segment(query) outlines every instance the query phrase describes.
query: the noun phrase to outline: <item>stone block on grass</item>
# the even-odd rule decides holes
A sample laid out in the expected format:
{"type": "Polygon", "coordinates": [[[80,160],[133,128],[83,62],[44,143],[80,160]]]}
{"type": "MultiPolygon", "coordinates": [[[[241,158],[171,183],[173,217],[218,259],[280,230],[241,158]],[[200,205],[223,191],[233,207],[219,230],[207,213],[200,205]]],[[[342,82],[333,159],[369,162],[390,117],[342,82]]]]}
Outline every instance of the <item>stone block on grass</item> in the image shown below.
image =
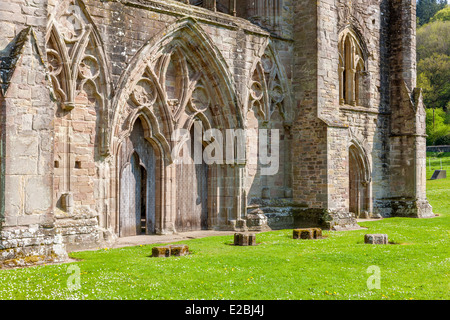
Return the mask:
{"type": "Polygon", "coordinates": [[[256,244],[256,237],[254,233],[235,233],[234,238],[234,245],[239,246],[255,246],[256,244]]]}
{"type": "Polygon", "coordinates": [[[172,245],[170,246],[171,256],[185,256],[189,254],[189,249],[187,245],[172,245]]]}
{"type": "Polygon", "coordinates": [[[153,247],[152,250],[152,257],[170,257],[171,253],[171,249],[170,246],[162,246],[158,247],[153,247]]]}
{"type": "Polygon", "coordinates": [[[310,229],[294,229],[293,232],[293,239],[314,239],[314,232],[313,230],[309,228],[310,229]]]}
{"type": "Polygon", "coordinates": [[[322,229],[320,228],[313,228],[313,237],[314,239],[318,239],[322,237],[322,229]]]}
{"type": "Polygon", "coordinates": [[[320,228],[307,228],[303,229],[294,229],[293,232],[293,239],[318,239],[322,237],[322,229],[320,228]]]}
{"type": "Polygon", "coordinates": [[[364,240],[365,243],[368,244],[388,244],[388,238],[387,234],[366,234],[364,240]]]}

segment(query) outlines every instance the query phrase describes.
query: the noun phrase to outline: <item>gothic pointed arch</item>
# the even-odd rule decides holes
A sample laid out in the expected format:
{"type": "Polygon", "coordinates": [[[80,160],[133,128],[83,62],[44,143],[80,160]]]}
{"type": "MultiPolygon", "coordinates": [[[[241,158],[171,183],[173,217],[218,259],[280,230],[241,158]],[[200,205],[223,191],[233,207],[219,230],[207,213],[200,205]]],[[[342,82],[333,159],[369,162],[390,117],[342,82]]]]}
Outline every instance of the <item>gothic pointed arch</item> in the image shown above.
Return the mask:
{"type": "Polygon", "coordinates": [[[367,93],[368,89],[367,84],[370,79],[367,71],[368,57],[369,56],[366,45],[356,28],[349,26],[339,33],[339,39],[338,47],[339,57],[339,65],[338,69],[339,75],[339,100],[340,104],[344,104],[356,106],[368,106],[367,93]]]}
{"type": "Polygon", "coordinates": [[[356,138],[352,138],[349,144],[348,155],[349,159],[348,163],[349,183],[349,212],[353,213],[358,217],[367,217],[370,215],[371,207],[371,171],[370,162],[366,153],[360,142],[356,138]]]}
{"type": "Polygon", "coordinates": [[[116,217],[116,233],[123,237],[144,234],[156,234],[162,229],[162,215],[161,200],[164,196],[164,186],[163,182],[164,176],[164,149],[154,128],[155,124],[148,110],[142,109],[129,119],[129,134],[123,138],[119,145],[116,160],[118,183],[117,182],[118,193],[116,217]]]}
{"type": "Polygon", "coordinates": [[[144,106],[140,107],[131,113],[126,120],[125,126],[126,130],[122,134],[120,138],[121,142],[130,135],[134,127],[134,125],[138,119],[142,122],[144,138],[151,142],[154,147],[158,150],[159,154],[165,155],[170,158],[170,153],[169,144],[165,136],[161,131],[161,128],[158,119],[150,108],[144,106]]]}
{"type": "Polygon", "coordinates": [[[127,101],[135,84],[142,78],[143,70],[149,70],[155,79],[154,84],[161,92],[161,113],[164,133],[168,141],[174,129],[184,127],[184,124],[201,112],[215,128],[238,128],[243,126],[240,103],[235,93],[235,86],[233,79],[224,59],[217,48],[209,37],[193,19],[186,18],[171,26],[152,39],[143,47],[139,50],[119,80],[118,91],[112,105],[113,113],[112,124],[110,134],[113,144],[123,122],[123,117],[126,112],[127,101]]]}
{"type": "Polygon", "coordinates": [[[362,145],[357,138],[352,138],[349,145],[349,149],[351,149],[354,154],[356,160],[357,160],[361,167],[361,173],[362,181],[364,181],[364,183],[370,183],[372,179],[371,174],[371,167],[369,159],[367,153],[362,145]]]}
{"type": "Polygon", "coordinates": [[[255,108],[261,120],[269,121],[274,112],[280,113],[283,119],[289,121],[292,117],[292,106],[291,95],[286,74],[283,66],[279,60],[277,52],[270,40],[261,55],[260,58],[256,60],[251,70],[250,81],[248,87],[249,94],[248,109],[255,108]]]}
{"type": "Polygon", "coordinates": [[[173,126],[168,113],[168,106],[165,98],[163,89],[159,85],[156,75],[146,66],[139,77],[137,77],[133,83],[129,83],[128,95],[122,108],[123,113],[120,116],[120,126],[115,129],[116,143],[113,155],[116,149],[126,137],[130,135],[137,117],[142,119],[145,130],[146,138],[154,141],[159,147],[163,156],[170,159],[170,137],[173,130],[173,126]]]}
{"type": "MultiPolygon", "coordinates": [[[[268,39],[266,43],[258,53],[249,75],[247,88],[246,129],[257,133],[270,129],[270,143],[276,142],[282,144],[284,150],[291,150],[292,140],[290,130],[294,116],[293,112],[289,80],[275,48],[276,44],[268,39]]],[[[287,152],[282,154],[282,160],[276,174],[270,176],[263,174],[264,165],[261,165],[255,157],[261,152],[260,145],[264,136],[259,134],[250,134],[247,138],[247,168],[248,175],[254,182],[246,191],[248,204],[252,206],[260,203],[260,199],[274,197],[281,198],[290,197],[292,185],[288,165],[290,157],[287,152]]]]}

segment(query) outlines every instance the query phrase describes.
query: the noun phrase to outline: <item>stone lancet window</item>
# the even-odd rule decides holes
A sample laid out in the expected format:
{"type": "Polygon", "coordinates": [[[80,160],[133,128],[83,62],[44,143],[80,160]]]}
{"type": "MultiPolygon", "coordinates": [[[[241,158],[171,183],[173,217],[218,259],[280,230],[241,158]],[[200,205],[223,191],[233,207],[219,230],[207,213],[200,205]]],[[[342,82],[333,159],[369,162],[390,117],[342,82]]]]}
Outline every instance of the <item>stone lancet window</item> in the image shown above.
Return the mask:
{"type": "Polygon", "coordinates": [[[366,71],[365,64],[366,64],[360,42],[352,31],[346,30],[341,34],[339,44],[339,98],[340,104],[346,104],[356,106],[364,105],[365,83],[366,71]]]}

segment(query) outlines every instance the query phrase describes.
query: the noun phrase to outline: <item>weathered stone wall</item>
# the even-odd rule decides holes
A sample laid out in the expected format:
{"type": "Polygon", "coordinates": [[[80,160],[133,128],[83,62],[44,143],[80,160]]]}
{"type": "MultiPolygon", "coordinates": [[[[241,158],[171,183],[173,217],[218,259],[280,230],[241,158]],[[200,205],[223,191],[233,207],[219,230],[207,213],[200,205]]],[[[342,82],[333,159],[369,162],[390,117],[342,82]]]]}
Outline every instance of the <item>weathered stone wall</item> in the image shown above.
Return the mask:
{"type": "Polygon", "coordinates": [[[305,116],[295,122],[299,127],[298,141],[294,135],[293,161],[294,165],[294,198],[302,199],[304,208],[298,211],[308,215],[315,207],[345,214],[349,207],[349,146],[356,145],[365,161],[367,176],[364,184],[368,214],[390,216],[400,207],[397,201],[395,206],[386,205],[383,199],[392,195],[392,187],[398,192],[410,184],[409,191],[419,198],[420,205],[411,205],[429,207],[425,201],[423,153],[424,140],[419,136],[399,143],[388,138],[397,130],[404,131],[405,125],[412,125],[411,131],[420,134],[424,128],[423,109],[419,104],[418,94],[411,91],[397,89],[390,81],[389,75],[396,73],[407,82],[411,82],[410,90],[414,88],[415,71],[414,56],[415,35],[414,3],[405,2],[402,6],[384,1],[357,1],[347,2],[321,1],[316,4],[297,2],[295,7],[299,33],[294,33],[294,69],[303,75],[294,78],[293,88],[301,110],[305,110],[305,116]],[[336,67],[339,63],[339,37],[348,28],[355,34],[365,56],[365,76],[368,80],[364,88],[363,105],[348,105],[339,103],[339,76],[336,67]],[[322,134],[324,144],[319,149],[321,136],[310,126],[320,118],[328,139],[322,134]],[[397,158],[405,157],[405,151],[410,149],[411,159],[400,165],[394,164],[397,158]],[[300,95],[311,95],[312,108],[307,108],[300,95]],[[397,102],[404,100],[409,107],[397,107],[397,102]],[[321,154],[327,153],[326,161],[317,157],[321,154]],[[410,107],[415,95],[417,99],[416,106],[410,107]],[[404,171],[405,165],[412,167],[408,174],[404,171]],[[303,170],[300,176],[296,171],[296,159],[299,170],[303,170]],[[395,168],[402,168],[401,179],[395,168]],[[313,165],[327,164],[316,169],[313,165]],[[310,44],[307,48],[300,47],[306,43],[310,44]],[[412,109],[416,115],[408,116],[412,109]],[[398,68],[408,71],[399,73],[398,68]],[[297,90],[296,81],[301,84],[297,90]],[[404,55],[396,54],[396,49],[404,55]],[[314,203],[318,198],[323,201],[314,203]]]}
{"type": "MultiPolygon", "coordinates": [[[[387,70],[384,64],[385,55],[388,50],[385,45],[388,41],[388,35],[384,28],[383,20],[388,13],[387,8],[379,1],[368,1],[359,3],[347,4],[341,1],[336,9],[339,33],[349,29],[358,36],[366,58],[366,72],[370,81],[367,92],[364,93],[366,97],[364,105],[354,106],[345,104],[339,106],[340,121],[349,127],[346,141],[342,146],[353,144],[357,144],[368,161],[367,165],[370,172],[369,183],[367,187],[369,194],[369,204],[367,208],[369,214],[379,213],[377,208],[373,206],[373,199],[386,196],[387,186],[386,182],[387,178],[385,167],[387,166],[386,147],[386,140],[389,133],[388,120],[389,115],[388,110],[389,102],[386,98],[388,85],[385,74],[387,70]]],[[[345,148],[347,154],[343,156],[348,159],[348,148],[345,148]]],[[[343,171],[342,177],[348,177],[347,173],[343,171]]],[[[347,180],[343,184],[348,185],[347,180]]]]}
{"type": "Polygon", "coordinates": [[[2,110],[1,117],[1,137],[2,141],[1,158],[2,174],[1,178],[2,190],[0,241],[0,258],[2,266],[24,265],[41,261],[60,261],[66,258],[64,246],[60,237],[58,237],[54,222],[52,197],[53,183],[52,169],[53,163],[53,114],[55,106],[48,87],[48,76],[42,52],[44,34],[46,26],[46,1],[37,1],[30,5],[23,1],[2,4],[0,11],[0,24],[5,32],[6,37],[2,38],[1,81],[2,88],[1,99],[2,110]]]}
{"type": "MultiPolygon", "coordinates": [[[[104,55],[108,65],[103,67],[111,73],[111,90],[127,90],[131,93],[133,77],[129,73],[137,72],[142,60],[156,60],[157,53],[145,52],[152,49],[148,42],[156,43],[163,36],[177,30],[180,19],[192,16],[199,18],[198,29],[205,33],[220,54],[216,59],[223,59],[234,84],[238,101],[247,98],[249,87],[249,78],[256,59],[260,59],[267,42],[268,34],[245,21],[220,14],[213,14],[205,9],[181,5],[177,6],[151,1],[139,4],[132,1],[124,3],[101,3],[94,1],[85,1],[80,19],[85,26],[92,24],[98,31],[102,46],[102,52],[96,52],[104,55]]],[[[118,173],[115,161],[100,152],[100,143],[104,138],[98,137],[99,117],[101,113],[95,105],[89,108],[89,94],[79,94],[75,99],[75,108],[69,112],[59,112],[57,126],[57,147],[56,152],[61,154],[57,159],[59,167],[55,171],[58,183],[55,189],[55,196],[62,210],[62,197],[65,193],[70,195],[76,215],[83,213],[89,217],[97,215],[103,228],[113,228],[117,233],[117,201],[119,197],[114,186],[117,182],[118,173]],[[102,181],[108,174],[111,178],[109,188],[103,192],[102,181]],[[70,150],[67,150],[67,144],[62,141],[70,141],[70,150]],[[106,172],[103,178],[98,176],[98,172],[106,172]],[[77,161],[80,167],[74,168],[77,161]]],[[[241,219],[240,207],[235,204],[237,186],[234,180],[235,173],[229,168],[222,171],[225,179],[216,177],[216,184],[223,184],[223,191],[213,191],[213,195],[222,197],[222,210],[217,211],[218,221],[227,225],[228,221],[241,219]]],[[[175,214],[171,213],[174,209],[175,195],[165,191],[164,198],[168,206],[166,214],[166,230],[171,230],[175,214]]],[[[51,15],[58,25],[64,26],[67,21],[64,5],[55,5],[51,15]]],[[[272,185],[279,184],[287,169],[283,167],[282,174],[275,181],[266,183],[272,185]]],[[[130,111],[124,110],[115,113],[125,121],[130,111]]],[[[170,141],[169,128],[164,133],[166,141],[170,141]]],[[[165,40],[167,43],[176,39],[176,33],[165,40]]],[[[285,193],[273,187],[273,193],[285,193]]],[[[122,108],[122,105],[111,105],[111,108],[122,108]]],[[[167,176],[173,174],[168,168],[167,176]]],[[[190,26],[191,22],[187,21],[186,25],[190,26]]]]}
{"type": "MultiPolygon", "coordinates": [[[[117,1],[39,0],[31,2],[11,0],[0,6],[1,136],[1,240],[3,259],[13,261],[15,252],[57,259],[64,258],[64,251],[107,245],[119,235],[124,205],[121,197],[124,184],[123,172],[138,146],[129,141],[136,120],[140,119],[147,146],[153,149],[155,171],[147,186],[152,188],[152,217],[152,233],[172,233],[192,226],[179,226],[183,199],[196,200],[187,194],[197,176],[181,181],[182,168],[174,162],[172,153],[176,144],[171,138],[177,129],[190,129],[194,121],[201,121],[205,129],[277,129],[280,135],[280,164],[276,174],[264,175],[261,165],[249,160],[258,154],[258,137],[247,137],[245,162],[241,163],[211,164],[208,170],[207,229],[244,230],[250,226],[264,229],[266,220],[271,228],[318,226],[337,229],[355,227],[355,215],[410,216],[433,216],[425,192],[425,119],[420,90],[415,88],[415,3],[404,0],[312,1],[306,0],[238,1],[234,17],[226,1],[217,1],[217,12],[182,1],[134,0],[117,1]],[[349,33],[355,43],[351,55],[361,55],[363,68],[358,75],[358,99],[350,103],[341,98],[342,89],[343,37],[349,33]],[[357,214],[352,206],[356,200],[359,205],[357,214]]],[[[348,74],[357,75],[354,65],[348,74]]]]}

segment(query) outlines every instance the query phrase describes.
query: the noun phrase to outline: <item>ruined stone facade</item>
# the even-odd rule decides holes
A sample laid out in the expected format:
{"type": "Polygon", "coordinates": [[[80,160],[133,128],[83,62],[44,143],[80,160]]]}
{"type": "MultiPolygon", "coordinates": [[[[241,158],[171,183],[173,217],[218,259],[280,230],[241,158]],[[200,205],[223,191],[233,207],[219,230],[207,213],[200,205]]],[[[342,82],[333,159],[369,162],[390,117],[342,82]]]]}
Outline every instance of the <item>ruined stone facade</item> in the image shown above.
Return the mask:
{"type": "MultiPolygon", "coordinates": [[[[318,226],[331,229],[355,227],[355,217],[384,216],[433,217],[425,192],[425,115],[420,88],[416,88],[415,59],[415,1],[405,0],[185,0],[181,1],[135,0],[7,0],[0,3],[0,104],[1,108],[0,211],[0,261],[5,264],[64,260],[67,251],[108,245],[118,237],[142,234],[164,234],[203,229],[253,231],[269,229],[318,226]],[[197,120],[206,129],[279,130],[279,167],[275,174],[262,175],[263,165],[248,160],[262,151],[254,148],[262,137],[246,136],[245,154],[225,163],[179,164],[173,158],[177,143],[172,138],[179,128],[192,132],[197,120]]],[[[212,140],[201,145],[204,151],[213,144],[223,142],[212,140]]]]}

